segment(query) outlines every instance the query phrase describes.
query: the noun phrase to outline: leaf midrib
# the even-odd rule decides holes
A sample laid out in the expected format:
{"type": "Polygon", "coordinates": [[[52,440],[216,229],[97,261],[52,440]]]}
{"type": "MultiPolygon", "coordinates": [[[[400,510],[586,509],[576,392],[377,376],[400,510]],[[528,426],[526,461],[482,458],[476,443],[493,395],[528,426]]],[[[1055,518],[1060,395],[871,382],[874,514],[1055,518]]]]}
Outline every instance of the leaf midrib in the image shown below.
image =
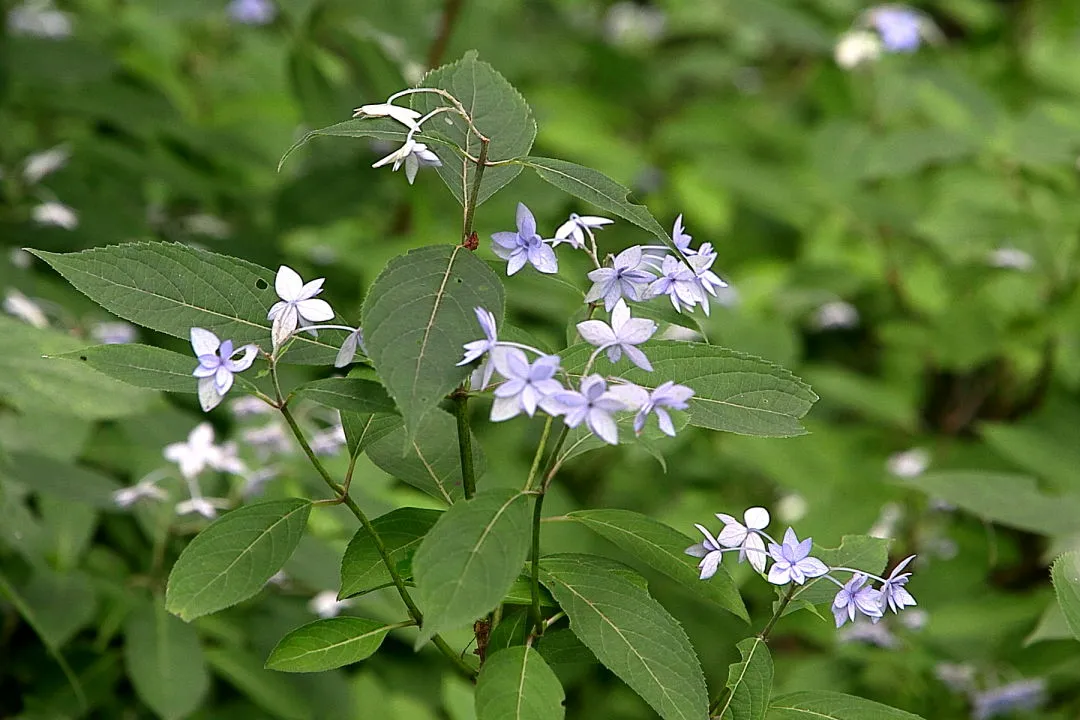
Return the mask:
{"type": "Polygon", "coordinates": [[[764,641],[759,637],[755,636],[755,642],[743,662],[742,671],[732,686],[726,702],[725,702],[718,715],[722,718],[724,714],[729,708],[734,698],[736,690],[741,684],[746,675],[749,670],[750,664],[758,648],[764,645],[764,641]]]}
{"type": "Polygon", "coordinates": [[[461,572],[461,576],[458,583],[455,584],[450,596],[445,605],[450,606],[454,601],[460,591],[466,584],[460,581],[467,575],[469,568],[478,555],[478,550],[484,543],[487,537],[496,523],[506,511],[506,509],[524,495],[521,493],[516,493],[503,503],[498,510],[484,528],[480,536],[470,551],[461,572]]]}

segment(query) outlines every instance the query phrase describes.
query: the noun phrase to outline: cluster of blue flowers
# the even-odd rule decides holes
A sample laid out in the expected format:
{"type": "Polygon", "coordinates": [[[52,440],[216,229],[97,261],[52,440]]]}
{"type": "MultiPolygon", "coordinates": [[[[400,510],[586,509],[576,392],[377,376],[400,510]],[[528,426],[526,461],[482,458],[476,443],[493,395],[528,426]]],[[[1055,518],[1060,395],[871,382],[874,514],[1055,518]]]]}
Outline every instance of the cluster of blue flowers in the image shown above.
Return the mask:
{"type": "Polygon", "coordinates": [[[838,628],[862,614],[875,623],[883,617],[886,609],[898,613],[906,607],[915,606],[916,602],[906,587],[912,573],[904,571],[916,556],[910,556],[901,561],[886,578],[852,568],[827,566],[823,561],[810,555],[813,545],[811,537],[800,541],[792,528],[788,527],[780,544],[764,531],[771,519],[766,508],[756,507],[745,511],[743,523],[729,515],[720,513],[715,516],[725,525],[716,537],[703,525],[695,525],[704,536],[703,541],[686,549],[686,554],[701,558],[699,565],[701,579],[706,580],[714,576],[725,553],[738,551],[738,562],[747,560],[758,573],[766,573],[767,582],[780,586],[791,584],[802,585],[815,578],[825,578],[839,587],[831,607],[838,628]],[[838,572],[851,573],[850,579],[845,583],[831,575],[838,572]],[[874,580],[881,584],[875,589],[874,580]]]}

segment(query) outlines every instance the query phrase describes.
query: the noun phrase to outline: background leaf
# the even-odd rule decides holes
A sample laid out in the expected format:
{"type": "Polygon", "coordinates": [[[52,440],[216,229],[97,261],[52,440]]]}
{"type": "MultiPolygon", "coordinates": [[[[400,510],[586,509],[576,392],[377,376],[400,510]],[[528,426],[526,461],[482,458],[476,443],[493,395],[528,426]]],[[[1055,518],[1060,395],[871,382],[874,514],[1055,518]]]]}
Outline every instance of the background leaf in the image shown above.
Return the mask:
{"type": "Polygon", "coordinates": [[[294,684],[282,681],[283,675],[264,669],[260,660],[246,651],[236,648],[220,647],[205,650],[205,658],[214,671],[247,696],[257,705],[271,715],[282,720],[311,720],[312,712],[294,684]]]}
{"type": "Polygon", "coordinates": [[[494,653],[487,658],[477,679],[475,699],[478,720],[558,720],[564,717],[563,699],[564,693],[557,677],[538,652],[530,647],[515,646],[494,653]]]}
{"type": "Polygon", "coordinates": [[[280,641],[271,653],[266,663],[267,669],[287,672],[318,672],[337,668],[363,660],[376,652],[387,634],[395,625],[357,617],[337,617],[316,620],[292,631],[280,641]]]}
{"type": "Polygon", "coordinates": [[[209,677],[196,630],[166,611],[162,602],[142,603],[129,617],[125,625],[124,659],[127,672],[138,695],[159,717],[169,720],[186,717],[198,709],[205,699],[210,686],[209,677]]]}
{"type": "MultiPolygon", "coordinates": [[[[391,560],[399,571],[408,563],[410,572],[402,572],[404,578],[411,577],[411,558],[423,537],[432,528],[443,513],[437,510],[405,507],[394,510],[373,520],[372,524],[382,540],[391,560]]],[[[349,542],[341,561],[341,589],[338,597],[345,598],[390,584],[392,580],[377,550],[372,535],[362,526],[349,542]]]]}

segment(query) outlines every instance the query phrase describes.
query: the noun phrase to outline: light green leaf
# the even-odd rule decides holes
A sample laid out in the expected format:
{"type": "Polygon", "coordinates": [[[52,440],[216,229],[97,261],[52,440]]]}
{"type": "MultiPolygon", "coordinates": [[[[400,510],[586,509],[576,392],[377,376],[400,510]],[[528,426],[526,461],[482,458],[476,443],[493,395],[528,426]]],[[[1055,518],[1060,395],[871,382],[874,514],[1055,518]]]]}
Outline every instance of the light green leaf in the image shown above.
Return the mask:
{"type": "Polygon", "coordinates": [[[506,489],[497,488],[480,492],[470,500],[458,502],[443,514],[421,542],[413,559],[413,569],[417,592],[417,603],[425,616],[418,644],[425,642],[437,633],[468,624],[497,606],[517,577],[528,554],[530,538],[530,496],[506,489]]]}
{"type": "Polygon", "coordinates": [[[57,357],[83,363],[108,376],[132,386],[153,390],[193,393],[197,393],[197,379],[191,375],[198,362],[194,356],[187,356],[157,347],[131,343],[98,345],[62,354],[57,357]]]}
{"type": "Polygon", "coordinates": [[[103,509],[116,509],[112,494],[122,487],[111,477],[92,470],[39,455],[19,452],[10,454],[6,471],[31,492],[46,492],[103,509]]]}
{"type": "Polygon", "coordinates": [[[159,602],[141,604],[128,618],[125,628],[124,660],[127,673],[138,696],[162,719],[170,720],[187,717],[201,705],[209,689],[209,677],[196,630],[167,612],[159,602]]]}
{"type": "Polygon", "coordinates": [[[728,691],[725,702],[719,706],[716,714],[723,720],[763,720],[768,709],[773,677],[773,662],[764,640],[757,636],[740,641],[736,646],[740,653],[741,661],[730,665],[726,687],[728,691]]]}
{"type": "MultiPolygon", "coordinates": [[[[468,51],[461,60],[435,69],[421,79],[418,86],[444,89],[461,102],[476,128],[490,139],[487,160],[493,162],[507,160],[527,155],[535,138],[537,129],[530,108],[517,90],[488,63],[478,60],[476,51],[468,51]]],[[[464,205],[465,199],[472,192],[477,166],[441,143],[430,148],[443,160],[438,172],[458,201],[464,205]]],[[[457,113],[445,113],[424,124],[422,140],[432,137],[446,140],[475,158],[479,156],[481,142],[457,113]]],[[[477,206],[514,179],[522,171],[519,165],[510,164],[485,168],[477,200],[477,206]]],[[[448,105],[447,100],[435,94],[425,93],[411,96],[412,107],[425,114],[439,107],[448,105]]]]}
{"type": "Polygon", "coordinates": [[[643,698],[666,720],[706,720],[708,701],[703,674],[695,652],[683,629],[673,617],[645,591],[619,574],[611,572],[607,563],[595,563],[590,555],[566,555],[541,558],[541,579],[568,615],[573,631],[598,659],[643,698]]]}
{"type": "Polygon", "coordinates": [[[919,716],[869,700],[845,694],[825,691],[802,691],[788,694],[772,699],[767,720],[922,720],[919,716]]]}
{"type": "Polygon", "coordinates": [[[29,580],[21,589],[21,597],[32,608],[35,621],[34,627],[49,647],[61,648],[80,630],[88,625],[94,618],[97,608],[97,595],[89,577],[80,571],[58,573],[45,567],[39,567],[34,570],[29,580]]]}
{"type": "Polygon", "coordinates": [[[960,133],[940,128],[901,129],[884,136],[871,139],[866,148],[867,156],[862,174],[864,178],[888,178],[904,176],[924,170],[928,166],[952,162],[972,155],[979,147],[970,133],[960,133]]]}
{"type": "Polygon", "coordinates": [[[555,720],[563,718],[565,714],[563,705],[564,693],[559,680],[538,652],[530,647],[516,646],[495,652],[487,658],[478,677],[475,698],[478,720],[555,720]]]}
{"type": "Polygon", "coordinates": [[[207,662],[215,672],[247,696],[257,705],[270,714],[282,720],[310,720],[312,713],[299,688],[278,673],[264,669],[262,662],[251,654],[236,648],[220,647],[205,650],[204,654],[207,662]]]}
{"type": "MultiPolygon", "coordinates": [[[[213,332],[223,340],[231,339],[237,347],[253,341],[269,351],[271,327],[266,314],[278,298],[274,290],[274,272],[246,261],[175,243],[139,242],[91,249],[75,253],[59,254],[35,250],[31,251],[54,268],[79,290],[111,312],[134,323],[187,340],[192,327],[201,327],[213,332]]],[[[305,334],[298,334],[283,359],[288,362],[315,364],[332,364],[347,333],[343,331],[322,331],[317,339],[305,334]]]]}
{"type": "Polygon", "coordinates": [[[378,413],[397,414],[397,409],[383,386],[374,381],[355,378],[328,378],[307,383],[293,390],[292,395],[343,411],[357,413],[378,413]]]}
{"type": "Polygon", "coordinates": [[[493,313],[498,321],[503,315],[503,288],[500,280],[487,265],[462,246],[430,246],[415,250],[391,260],[374,282],[365,300],[362,316],[368,356],[403,416],[411,438],[417,437],[421,420],[470,374],[471,368],[457,366],[463,355],[462,345],[483,336],[473,308],[482,307],[493,313]]]}
{"type": "Polygon", "coordinates": [[[686,555],[684,551],[695,541],[676,530],[647,516],[631,511],[615,509],[572,511],[568,517],[584,525],[654,569],[673,579],[697,596],[720,606],[749,622],[749,618],[740,594],[726,568],[721,565],[710,581],[700,581],[696,558],[686,555]]]}
{"type": "Polygon", "coordinates": [[[985,519],[1043,535],[1068,534],[1080,530],[1080,495],[1049,495],[1041,492],[1033,478],[1027,476],[977,471],[935,471],[902,481],[903,486],[911,486],[985,519]]]}
{"type": "MultiPolygon", "coordinates": [[[[428,413],[421,421],[415,438],[411,442],[401,417],[375,414],[367,430],[360,448],[365,449],[370,460],[381,469],[399,479],[449,504],[463,496],[463,491],[456,421],[448,413],[436,408],[428,413]]],[[[486,467],[486,460],[480,444],[474,437],[472,444],[476,477],[482,477],[486,467]]]]}
{"type": "MultiPolygon", "coordinates": [[[[812,556],[817,558],[830,567],[847,567],[877,575],[883,572],[888,559],[889,540],[870,536],[854,535],[846,535],[841,538],[840,547],[832,549],[814,545],[812,556]]],[[[792,604],[783,612],[785,616],[796,611],[806,604],[811,606],[826,603],[831,603],[835,596],[837,589],[834,584],[823,578],[808,579],[803,585],[797,587],[792,597],[792,604]]]]}
{"type": "Polygon", "coordinates": [[[197,535],[183,550],[169,576],[166,597],[166,608],[186,621],[232,606],[256,594],[291,556],[304,532],[311,505],[309,501],[296,499],[261,502],[244,506],[225,514],[197,535]]]}
{"type": "MultiPolygon", "coordinates": [[[[411,577],[411,558],[422,539],[444,513],[436,510],[406,507],[392,511],[373,520],[371,524],[380,537],[393,564],[405,578],[411,577]],[[408,564],[407,571],[403,571],[408,564]]],[[[341,581],[339,597],[345,598],[388,585],[392,580],[377,550],[373,536],[362,526],[349,542],[341,561],[341,581]]]]}
{"type": "Polygon", "coordinates": [[[1053,583],[1061,609],[1069,628],[1076,639],[1080,641],[1080,552],[1072,551],[1063,554],[1054,561],[1051,573],[1053,583]]]}
{"type": "Polygon", "coordinates": [[[272,651],[266,663],[267,669],[285,672],[316,672],[333,669],[357,662],[370,656],[377,651],[389,631],[401,625],[354,617],[336,617],[314,621],[294,630],[286,635],[272,651]]]}
{"type": "Polygon", "coordinates": [[[84,554],[90,546],[98,526],[100,512],[93,507],[65,496],[48,493],[40,493],[37,498],[37,507],[45,534],[50,546],[48,558],[59,572],[69,572],[77,569],[84,554]]]}
{"type": "MultiPolygon", "coordinates": [[[[807,385],[786,370],[768,361],[724,348],[705,344],[668,341],[649,342],[642,347],[655,369],[651,373],[629,365],[625,359],[613,366],[602,354],[593,365],[593,371],[603,374],[615,374],[650,390],[667,381],[674,381],[692,388],[696,392],[689,402],[690,424],[710,429],[766,437],[787,437],[806,434],[799,421],[818,398],[807,385]]],[[[580,373],[594,347],[578,343],[562,354],[563,366],[580,373]]]]}

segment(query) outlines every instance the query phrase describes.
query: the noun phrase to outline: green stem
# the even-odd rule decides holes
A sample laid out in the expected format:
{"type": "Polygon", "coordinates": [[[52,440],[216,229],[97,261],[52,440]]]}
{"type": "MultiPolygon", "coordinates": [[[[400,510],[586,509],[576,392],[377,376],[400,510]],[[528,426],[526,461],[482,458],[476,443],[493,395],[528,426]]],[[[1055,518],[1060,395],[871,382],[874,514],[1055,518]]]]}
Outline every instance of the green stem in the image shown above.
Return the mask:
{"type": "Polygon", "coordinates": [[[549,416],[546,422],[532,462],[525,486],[524,491],[532,490],[532,484],[538,470],[540,462],[543,456],[543,452],[546,446],[552,424],[553,424],[554,417],[549,416]]]}
{"type": "Polygon", "coordinates": [[[490,141],[486,138],[481,138],[481,147],[476,163],[476,172],[474,178],[473,186],[466,199],[463,226],[463,240],[468,240],[473,230],[476,205],[484,172],[486,166],[490,141]]]}
{"type": "Polygon", "coordinates": [[[476,489],[476,481],[472,448],[470,422],[468,412],[468,396],[463,387],[453,394],[454,409],[457,422],[458,441],[464,493],[465,500],[471,499],[475,495],[476,489]]]}
{"type": "Polygon", "coordinates": [[[531,592],[532,598],[531,613],[536,635],[544,632],[545,624],[541,609],[540,597],[539,574],[540,546],[540,533],[543,502],[545,495],[541,493],[536,495],[534,503],[532,534],[531,577],[531,592]]]}
{"type": "Polygon", "coordinates": [[[565,425],[559,435],[549,456],[543,482],[541,488],[541,493],[545,493],[558,470],[561,466],[562,460],[558,458],[569,432],[570,427],[565,425]]]}

